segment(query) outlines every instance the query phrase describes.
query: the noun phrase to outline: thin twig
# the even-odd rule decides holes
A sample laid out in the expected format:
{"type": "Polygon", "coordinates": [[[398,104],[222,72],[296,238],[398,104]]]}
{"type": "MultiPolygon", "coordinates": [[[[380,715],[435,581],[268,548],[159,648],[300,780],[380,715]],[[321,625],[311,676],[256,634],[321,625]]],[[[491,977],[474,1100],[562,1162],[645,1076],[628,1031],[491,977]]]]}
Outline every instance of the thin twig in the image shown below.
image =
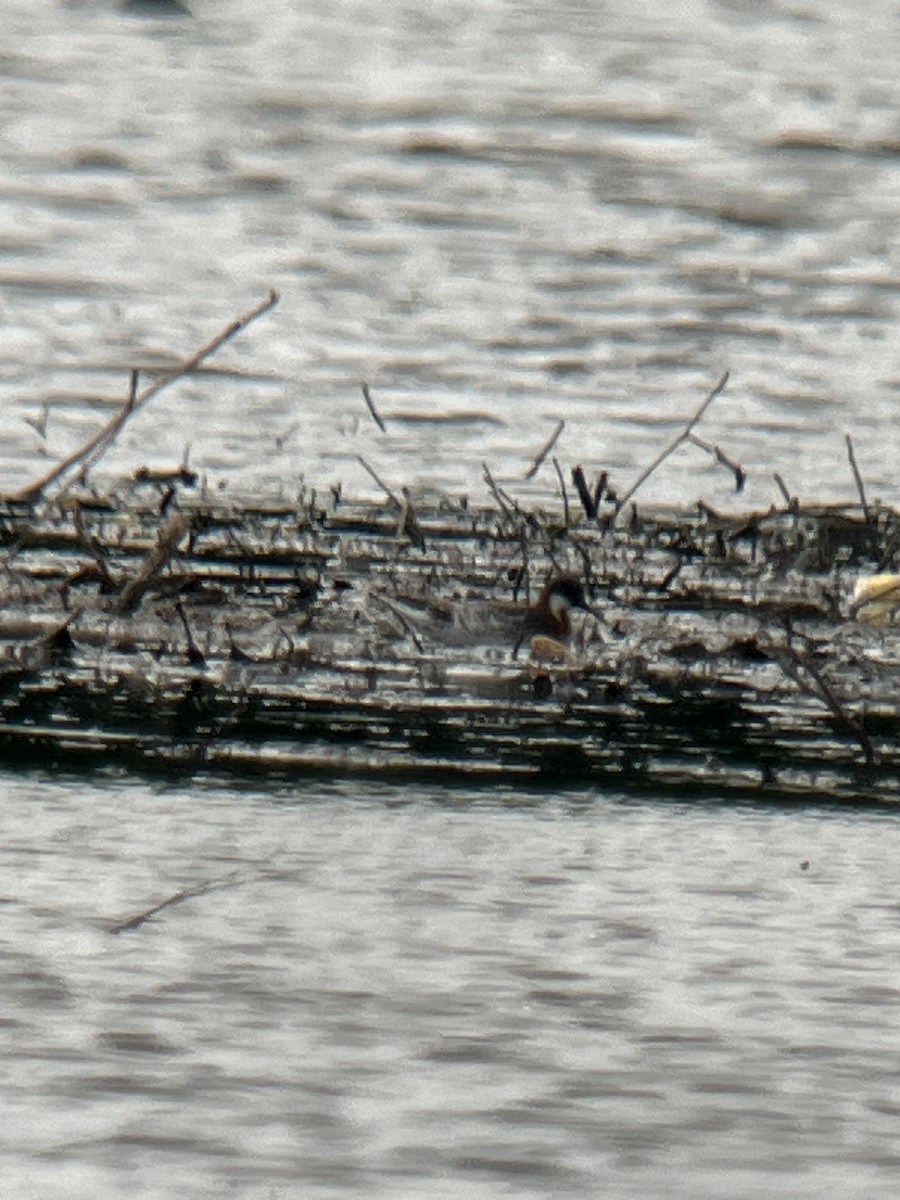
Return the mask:
{"type": "Polygon", "coordinates": [[[190,664],[197,666],[205,665],[205,658],[194,640],[190,626],[182,605],[179,600],[174,606],[176,612],[180,619],[185,632],[187,645],[186,656],[190,664]]]}
{"type": "Polygon", "coordinates": [[[146,554],[137,573],[123,588],[117,604],[118,613],[125,614],[132,612],[149,586],[158,576],[164,567],[177,551],[179,544],[192,532],[192,521],[190,516],[177,512],[162,529],[158,535],[157,545],[146,554]]]}
{"type": "Polygon", "coordinates": [[[377,410],[368,385],[364,381],[361,385],[363,396],[371,416],[382,433],[387,433],[387,428],[382,418],[377,410]]]}
{"type": "MultiPolygon", "coordinates": [[[[126,422],[162,390],[193,371],[207,358],[254,320],[273,307],[279,300],[278,294],[273,289],[265,300],[237,319],[173,371],[169,372],[133,397],[130,395],[122,409],[81,447],[70,455],[39,480],[13,497],[16,501],[34,504],[48,487],[66,475],[74,467],[89,459],[93,466],[105,454],[126,422]]],[[[136,373],[132,371],[132,386],[136,386],[136,373]]]]}
{"type": "Polygon", "coordinates": [[[846,433],[845,437],[848,459],[854,478],[865,520],[868,524],[870,520],[870,511],[868,505],[864,484],[856,459],[852,439],[850,435],[846,433]]]}
{"type": "Polygon", "coordinates": [[[402,611],[389,597],[382,595],[379,599],[390,611],[397,620],[406,634],[410,637],[420,654],[424,654],[424,647],[422,642],[406,616],[402,611]]]}
{"type": "Polygon", "coordinates": [[[504,515],[510,519],[514,519],[512,510],[507,502],[508,498],[504,498],[506,494],[501,491],[495,481],[490,470],[484,461],[482,464],[484,479],[491,493],[504,515]]]}
{"type": "Polygon", "coordinates": [[[726,371],[717,384],[707,395],[679,433],[643,472],[632,486],[617,500],[614,516],[614,520],[637,491],[668,457],[689,438],[693,430],[700,421],[711,404],[724,389],[728,381],[730,372],[726,371]]]}
{"type": "Polygon", "coordinates": [[[82,506],[76,502],[72,511],[74,528],[80,544],[93,560],[104,587],[110,592],[117,590],[118,585],[112,577],[109,568],[107,555],[99,541],[88,534],[84,526],[82,506]]]}
{"type": "Polygon", "coordinates": [[[795,497],[792,497],[782,477],[778,472],[773,472],[773,478],[783,498],[788,509],[791,510],[795,509],[797,502],[795,497]]]}
{"type": "Polygon", "coordinates": [[[409,488],[404,486],[402,490],[403,500],[398,526],[398,536],[405,535],[411,543],[421,550],[425,548],[425,540],[418,522],[417,515],[409,488]]]}
{"type": "Polygon", "coordinates": [[[565,420],[559,419],[554,431],[548,440],[538,453],[534,459],[531,466],[524,477],[525,481],[532,479],[537,473],[549,453],[555,445],[565,427],[565,420]]]}
{"type": "Polygon", "coordinates": [[[403,507],[402,502],[392,490],[379,476],[362,455],[357,455],[357,460],[388,497],[393,505],[399,510],[403,507]]]}
{"type": "Polygon", "coordinates": [[[825,704],[837,721],[853,735],[859,744],[868,766],[872,766],[877,761],[875,749],[865,729],[845,708],[830,683],[813,663],[802,655],[791,644],[772,648],[768,651],[788,677],[794,681],[801,691],[825,704]],[[804,672],[811,682],[804,678],[804,672]]]}
{"type": "Polygon", "coordinates": [[[558,460],[555,456],[552,461],[554,467],[557,475],[560,487],[563,504],[564,522],[567,531],[570,524],[570,514],[568,496],[563,473],[558,460]]]}
{"type": "Polygon", "coordinates": [[[707,442],[694,434],[690,434],[687,440],[713,456],[719,464],[731,471],[735,480],[735,493],[743,492],[747,476],[745,469],[737,462],[724,453],[718,445],[707,442]]]}

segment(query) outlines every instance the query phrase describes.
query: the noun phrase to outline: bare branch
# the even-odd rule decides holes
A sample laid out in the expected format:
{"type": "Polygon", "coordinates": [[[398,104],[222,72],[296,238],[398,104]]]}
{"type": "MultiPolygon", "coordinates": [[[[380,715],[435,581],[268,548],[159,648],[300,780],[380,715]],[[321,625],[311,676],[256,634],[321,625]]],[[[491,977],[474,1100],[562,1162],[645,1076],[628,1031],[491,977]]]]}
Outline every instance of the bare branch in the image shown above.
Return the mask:
{"type": "Polygon", "coordinates": [[[25,503],[35,503],[47,488],[66,475],[73,468],[89,459],[92,466],[103,456],[128,420],[162,390],[193,371],[207,358],[254,320],[273,307],[279,300],[278,294],[273,290],[265,300],[237,319],[173,371],[166,374],[141,392],[136,394],[137,372],[131,372],[129,397],[121,410],[79,449],[71,454],[42,478],[16,495],[14,500],[25,503]]]}
{"type": "Polygon", "coordinates": [[[524,478],[525,481],[529,480],[535,476],[549,453],[555,445],[565,427],[565,420],[559,419],[554,431],[548,440],[536,456],[524,478]]]}
{"type": "Polygon", "coordinates": [[[635,482],[617,501],[614,516],[614,520],[637,491],[658,468],[681,444],[687,440],[712,403],[724,389],[728,381],[730,372],[726,371],[717,384],[706,397],[679,433],[644,471],[635,482]]]}

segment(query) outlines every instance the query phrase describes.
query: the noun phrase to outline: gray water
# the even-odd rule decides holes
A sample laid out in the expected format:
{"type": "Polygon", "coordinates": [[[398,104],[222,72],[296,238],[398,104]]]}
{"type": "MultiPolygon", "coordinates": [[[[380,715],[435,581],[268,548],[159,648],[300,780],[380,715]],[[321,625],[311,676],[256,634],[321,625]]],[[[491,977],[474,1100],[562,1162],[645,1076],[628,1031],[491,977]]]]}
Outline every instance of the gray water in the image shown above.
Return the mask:
{"type": "Polygon", "coordinates": [[[897,836],[894,814],[641,802],[586,791],[561,795],[305,785],[261,790],[6,776],[0,818],[4,921],[0,1159],[5,1194],[20,1197],[382,1197],[611,1196],[627,1198],[894,1197],[897,1192],[900,1097],[897,836]],[[205,880],[227,885],[169,907],[137,928],[114,935],[109,927],[205,880]]]}
{"type": "MultiPolygon", "coordinates": [[[[25,484],[83,441],[124,400],[131,365],[149,369],[189,353],[275,286],[282,302],[196,377],[161,395],[121,436],[95,478],[190,459],[216,488],[293,492],[299,482],[376,495],[360,453],[393,485],[437,485],[484,499],[482,460],[523,498],[550,499],[556,480],[549,463],[529,485],[520,478],[559,417],[567,421],[556,455],[629,483],[726,368],[733,377],[700,430],[750,470],[745,497],[700,449],[684,447],[640,494],[648,499],[763,506],[778,500],[773,470],[802,498],[853,495],[842,434],[851,431],[868,490],[896,503],[900,159],[899,14],[888,1],[576,3],[190,0],[193,19],[138,17],[99,0],[0,0],[0,402],[4,411],[3,490],[25,484]],[[359,397],[359,380],[371,382],[389,432],[378,432],[359,397]]],[[[377,787],[350,781],[256,788],[34,775],[0,775],[3,938],[0,1163],[3,1194],[23,1198],[358,1196],[418,1200],[607,1195],[618,1198],[895,1197],[900,1176],[897,845],[893,813],[634,802],[598,792],[530,793],[377,787]],[[119,935],[109,927],[204,881],[218,885],[119,935]]]]}
{"type": "MultiPolygon", "coordinates": [[[[896,501],[898,355],[895,336],[900,288],[896,217],[900,192],[900,84],[895,55],[900,19],[893,2],[689,0],[538,4],[522,0],[388,0],[375,6],[347,0],[192,0],[193,19],[154,19],[121,12],[112,0],[2,0],[0,163],[0,400],[6,415],[2,471],[8,487],[27,482],[86,437],[126,397],[130,365],[158,366],[190,352],[275,286],[281,306],[210,364],[217,372],[173,388],[128,428],[96,477],[101,482],[141,464],[175,466],[185,451],[214,484],[293,491],[299,474],[319,489],[339,480],[352,493],[380,494],[356,459],[363,453],[392,485],[435,484],[487,500],[480,464],[517,481],[560,417],[568,423],[556,451],[563,468],[609,469],[620,489],[644,466],[727,368],[733,380],[701,431],[750,471],[746,497],[732,498],[732,477],[700,449],[686,447],[642,493],[647,499],[766,505],[780,500],[772,472],[804,499],[855,496],[842,435],[851,431],[869,492],[896,501]],[[359,380],[371,382],[389,431],[380,435],[360,399],[359,380]]],[[[550,461],[522,495],[549,497],[557,486],[550,461]]]]}

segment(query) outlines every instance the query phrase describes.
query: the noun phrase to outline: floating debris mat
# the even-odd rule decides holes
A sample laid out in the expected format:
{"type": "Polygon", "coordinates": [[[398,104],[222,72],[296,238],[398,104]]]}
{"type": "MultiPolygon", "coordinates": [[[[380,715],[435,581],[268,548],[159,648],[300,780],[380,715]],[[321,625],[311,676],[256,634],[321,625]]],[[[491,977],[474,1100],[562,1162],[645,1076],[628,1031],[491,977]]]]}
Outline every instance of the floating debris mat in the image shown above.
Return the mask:
{"type": "MultiPolygon", "coordinates": [[[[128,768],[252,772],[293,777],[312,770],[553,784],[578,781],[646,792],[878,800],[900,800],[900,641],[889,625],[876,629],[855,619],[850,596],[858,578],[891,569],[900,550],[900,517],[886,507],[798,507],[734,518],[709,510],[619,514],[616,521],[501,505],[475,510],[454,499],[356,504],[304,495],[289,503],[214,500],[184,483],[142,477],[107,498],[67,493],[62,500],[0,504],[0,753],[6,761],[119,764],[128,768]],[[593,611],[574,611],[571,637],[550,651],[523,638],[523,614],[549,578],[578,580],[593,611]]],[[[878,619],[891,621],[890,587],[884,586],[878,619]]]]}

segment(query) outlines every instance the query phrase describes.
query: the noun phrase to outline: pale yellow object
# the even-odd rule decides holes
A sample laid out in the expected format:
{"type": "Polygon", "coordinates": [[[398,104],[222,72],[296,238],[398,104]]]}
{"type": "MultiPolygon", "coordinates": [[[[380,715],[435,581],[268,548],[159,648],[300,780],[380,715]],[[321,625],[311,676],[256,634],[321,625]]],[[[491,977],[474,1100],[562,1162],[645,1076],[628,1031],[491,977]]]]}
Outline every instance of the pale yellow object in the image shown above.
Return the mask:
{"type": "Polygon", "coordinates": [[[851,603],[851,611],[858,621],[877,626],[884,626],[900,621],[900,574],[892,573],[885,573],[861,578],[856,582],[851,603]]]}

